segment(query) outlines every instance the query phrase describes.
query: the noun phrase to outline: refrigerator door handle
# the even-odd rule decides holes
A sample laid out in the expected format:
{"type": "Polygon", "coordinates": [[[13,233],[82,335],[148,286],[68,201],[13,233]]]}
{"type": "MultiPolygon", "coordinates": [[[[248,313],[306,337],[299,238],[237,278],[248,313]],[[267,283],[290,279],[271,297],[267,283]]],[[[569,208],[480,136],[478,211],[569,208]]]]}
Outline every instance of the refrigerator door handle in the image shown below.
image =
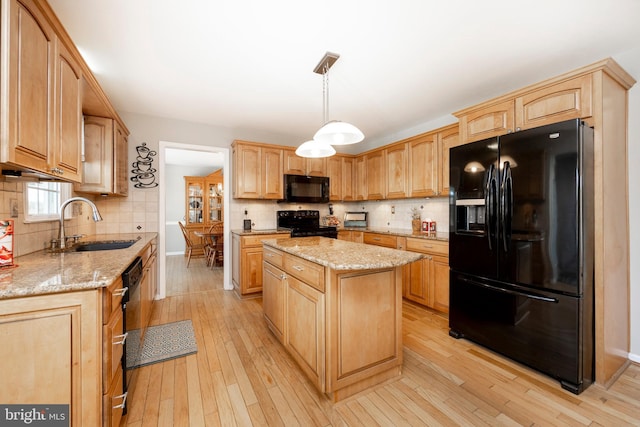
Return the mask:
{"type": "Polygon", "coordinates": [[[492,243],[494,234],[493,232],[493,228],[495,213],[496,184],[494,166],[493,164],[489,166],[489,170],[487,176],[485,188],[485,205],[486,209],[485,228],[486,234],[487,234],[489,250],[493,250],[492,243]]]}
{"type": "Polygon", "coordinates": [[[503,293],[516,296],[520,296],[541,301],[546,302],[555,303],[559,303],[558,299],[545,296],[529,292],[521,292],[504,288],[494,286],[471,279],[464,277],[458,277],[459,280],[470,284],[503,293]]]}
{"type": "Polygon", "coordinates": [[[508,252],[509,243],[511,239],[511,224],[513,212],[513,183],[510,164],[510,161],[505,161],[503,165],[503,173],[501,189],[501,213],[500,217],[501,219],[502,239],[504,251],[508,252]]]}

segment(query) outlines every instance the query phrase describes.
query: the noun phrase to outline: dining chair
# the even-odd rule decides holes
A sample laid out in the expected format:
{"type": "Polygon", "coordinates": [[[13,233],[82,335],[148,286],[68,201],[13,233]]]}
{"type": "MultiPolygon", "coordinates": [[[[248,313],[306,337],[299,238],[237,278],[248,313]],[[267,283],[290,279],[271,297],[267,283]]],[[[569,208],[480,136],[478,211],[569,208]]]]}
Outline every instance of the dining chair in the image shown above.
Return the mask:
{"type": "Polygon", "coordinates": [[[218,261],[222,262],[223,258],[223,247],[224,223],[220,220],[212,225],[207,232],[207,249],[206,253],[207,259],[207,265],[214,267],[218,261]]]}
{"type": "Polygon", "coordinates": [[[194,243],[190,236],[189,232],[184,225],[180,222],[178,222],[184,238],[185,239],[187,258],[187,268],[189,267],[190,261],[192,256],[205,256],[205,244],[201,243],[194,243]]]}

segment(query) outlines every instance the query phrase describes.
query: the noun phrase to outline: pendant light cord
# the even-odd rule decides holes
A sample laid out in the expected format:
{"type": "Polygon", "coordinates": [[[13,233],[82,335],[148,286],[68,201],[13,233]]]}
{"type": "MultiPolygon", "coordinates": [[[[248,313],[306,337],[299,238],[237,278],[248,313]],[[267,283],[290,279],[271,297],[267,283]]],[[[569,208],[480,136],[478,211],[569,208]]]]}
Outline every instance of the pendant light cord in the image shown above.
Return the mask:
{"type": "Polygon", "coordinates": [[[327,64],[324,65],[323,80],[323,126],[328,122],[329,110],[329,68],[327,64]]]}

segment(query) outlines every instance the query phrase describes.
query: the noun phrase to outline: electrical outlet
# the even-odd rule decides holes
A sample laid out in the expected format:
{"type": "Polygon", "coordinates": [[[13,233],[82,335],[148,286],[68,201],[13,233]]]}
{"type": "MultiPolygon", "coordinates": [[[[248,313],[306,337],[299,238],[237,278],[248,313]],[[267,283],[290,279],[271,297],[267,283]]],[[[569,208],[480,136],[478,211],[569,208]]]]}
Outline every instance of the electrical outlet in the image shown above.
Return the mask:
{"type": "Polygon", "coordinates": [[[395,214],[395,207],[393,204],[391,207],[391,214],[395,214]]]}

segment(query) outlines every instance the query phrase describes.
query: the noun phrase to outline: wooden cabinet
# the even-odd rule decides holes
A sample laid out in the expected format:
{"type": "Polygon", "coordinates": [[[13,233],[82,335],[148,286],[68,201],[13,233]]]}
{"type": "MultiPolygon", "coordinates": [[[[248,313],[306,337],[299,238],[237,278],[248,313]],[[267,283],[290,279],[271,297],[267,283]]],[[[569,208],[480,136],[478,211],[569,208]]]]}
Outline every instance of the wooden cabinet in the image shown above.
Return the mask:
{"type": "Polygon", "coordinates": [[[2,107],[0,123],[0,133],[4,135],[0,161],[14,168],[31,170],[74,183],[80,181],[81,108],[81,85],[82,73],[78,64],[63,44],[59,42],[58,37],[49,19],[34,0],[8,0],[3,11],[7,13],[6,26],[2,27],[0,37],[3,41],[1,78],[4,90],[0,92],[2,107]]]}
{"type": "Polygon", "coordinates": [[[400,268],[348,271],[335,271],[321,265],[271,247],[266,245],[264,266],[265,287],[263,302],[267,324],[305,374],[320,392],[327,393],[332,400],[337,401],[400,374],[400,368],[402,364],[400,268]]]}
{"type": "Polygon", "coordinates": [[[385,199],[386,195],[385,181],[386,177],[385,169],[386,165],[385,160],[385,151],[382,149],[378,149],[365,154],[366,163],[366,200],[380,200],[385,199]]]}
{"type": "Polygon", "coordinates": [[[330,181],[330,201],[350,201],[355,200],[354,188],[355,186],[354,166],[355,160],[353,156],[339,155],[335,155],[327,159],[327,175],[330,181]]]}
{"type": "Polygon", "coordinates": [[[425,254],[425,258],[412,263],[405,266],[403,271],[404,285],[403,294],[405,298],[442,312],[448,313],[449,307],[449,279],[448,242],[418,238],[406,237],[406,250],[425,254]]]}
{"type": "Polygon", "coordinates": [[[70,404],[70,425],[87,425],[96,426],[101,424],[102,388],[101,366],[102,342],[100,289],[83,291],[0,300],[0,334],[3,342],[0,348],[0,376],[4,385],[16,385],[0,387],[0,401],[4,404],[70,404]]]}
{"type": "Polygon", "coordinates": [[[409,139],[407,143],[408,145],[408,168],[409,188],[408,192],[410,197],[428,197],[436,195],[437,191],[436,178],[437,145],[435,133],[426,133],[409,139]]]}
{"type": "Polygon", "coordinates": [[[263,255],[262,240],[269,239],[274,239],[289,238],[289,234],[269,234],[241,235],[234,233],[232,235],[232,253],[233,257],[232,268],[232,278],[234,289],[238,295],[242,297],[259,295],[263,287],[263,255]]]}
{"type": "Polygon", "coordinates": [[[185,186],[185,227],[189,233],[192,241],[197,242],[202,239],[192,234],[197,231],[201,232],[206,230],[214,224],[223,220],[224,205],[223,200],[224,183],[223,180],[222,168],[206,176],[184,176],[185,186]]]}
{"type": "Polygon", "coordinates": [[[407,143],[394,144],[385,148],[385,167],[383,170],[386,174],[385,180],[386,182],[385,199],[392,199],[407,198],[409,194],[407,168],[408,170],[409,147],[407,143]]]}
{"type": "Polygon", "coordinates": [[[235,140],[232,145],[233,183],[233,197],[251,199],[271,199],[278,200],[283,198],[283,149],[278,147],[271,147],[267,145],[235,140]]]}
{"type": "Polygon", "coordinates": [[[437,190],[436,192],[438,196],[448,196],[450,192],[450,148],[454,147],[460,144],[459,131],[459,126],[457,123],[452,125],[441,128],[436,134],[437,138],[437,161],[435,162],[437,167],[437,190]]]}
{"type": "Polygon", "coordinates": [[[311,176],[327,176],[327,158],[306,158],[297,156],[294,150],[285,149],[283,152],[283,174],[289,174],[311,176]]]}
{"type": "Polygon", "coordinates": [[[122,278],[118,278],[102,292],[103,354],[102,360],[103,364],[102,377],[103,426],[119,426],[123,413],[123,407],[126,397],[123,386],[124,373],[122,367],[122,358],[124,354],[124,347],[125,341],[122,304],[122,298],[126,291],[123,286],[122,278]]]}
{"type": "Polygon", "coordinates": [[[537,85],[513,95],[506,95],[492,102],[487,103],[458,112],[453,114],[459,117],[461,142],[466,143],[574,118],[586,118],[592,116],[592,75],[585,74],[571,78],[562,80],[555,83],[537,85]]]}
{"type": "Polygon", "coordinates": [[[354,175],[355,183],[354,190],[355,200],[367,200],[368,189],[367,180],[367,159],[365,155],[360,155],[355,158],[354,167],[354,175]]]}
{"type": "Polygon", "coordinates": [[[396,249],[398,244],[398,238],[396,235],[380,233],[368,232],[363,232],[363,243],[368,244],[396,249]]]}
{"type": "Polygon", "coordinates": [[[127,177],[128,171],[128,136],[126,132],[118,122],[109,118],[90,116],[84,116],[84,159],[82,163],[82,182],[74,186],[74,190],[78,192],[106,195],[128,196],[128,181],[127,177]]]}
{"type": "Polygon", "coordinates": [[[355,230],[340,230],[339,229],[337,238],[341,240],[344,240],[359,243],[364,243],[363,238],[364,232],[355,230]]]}

